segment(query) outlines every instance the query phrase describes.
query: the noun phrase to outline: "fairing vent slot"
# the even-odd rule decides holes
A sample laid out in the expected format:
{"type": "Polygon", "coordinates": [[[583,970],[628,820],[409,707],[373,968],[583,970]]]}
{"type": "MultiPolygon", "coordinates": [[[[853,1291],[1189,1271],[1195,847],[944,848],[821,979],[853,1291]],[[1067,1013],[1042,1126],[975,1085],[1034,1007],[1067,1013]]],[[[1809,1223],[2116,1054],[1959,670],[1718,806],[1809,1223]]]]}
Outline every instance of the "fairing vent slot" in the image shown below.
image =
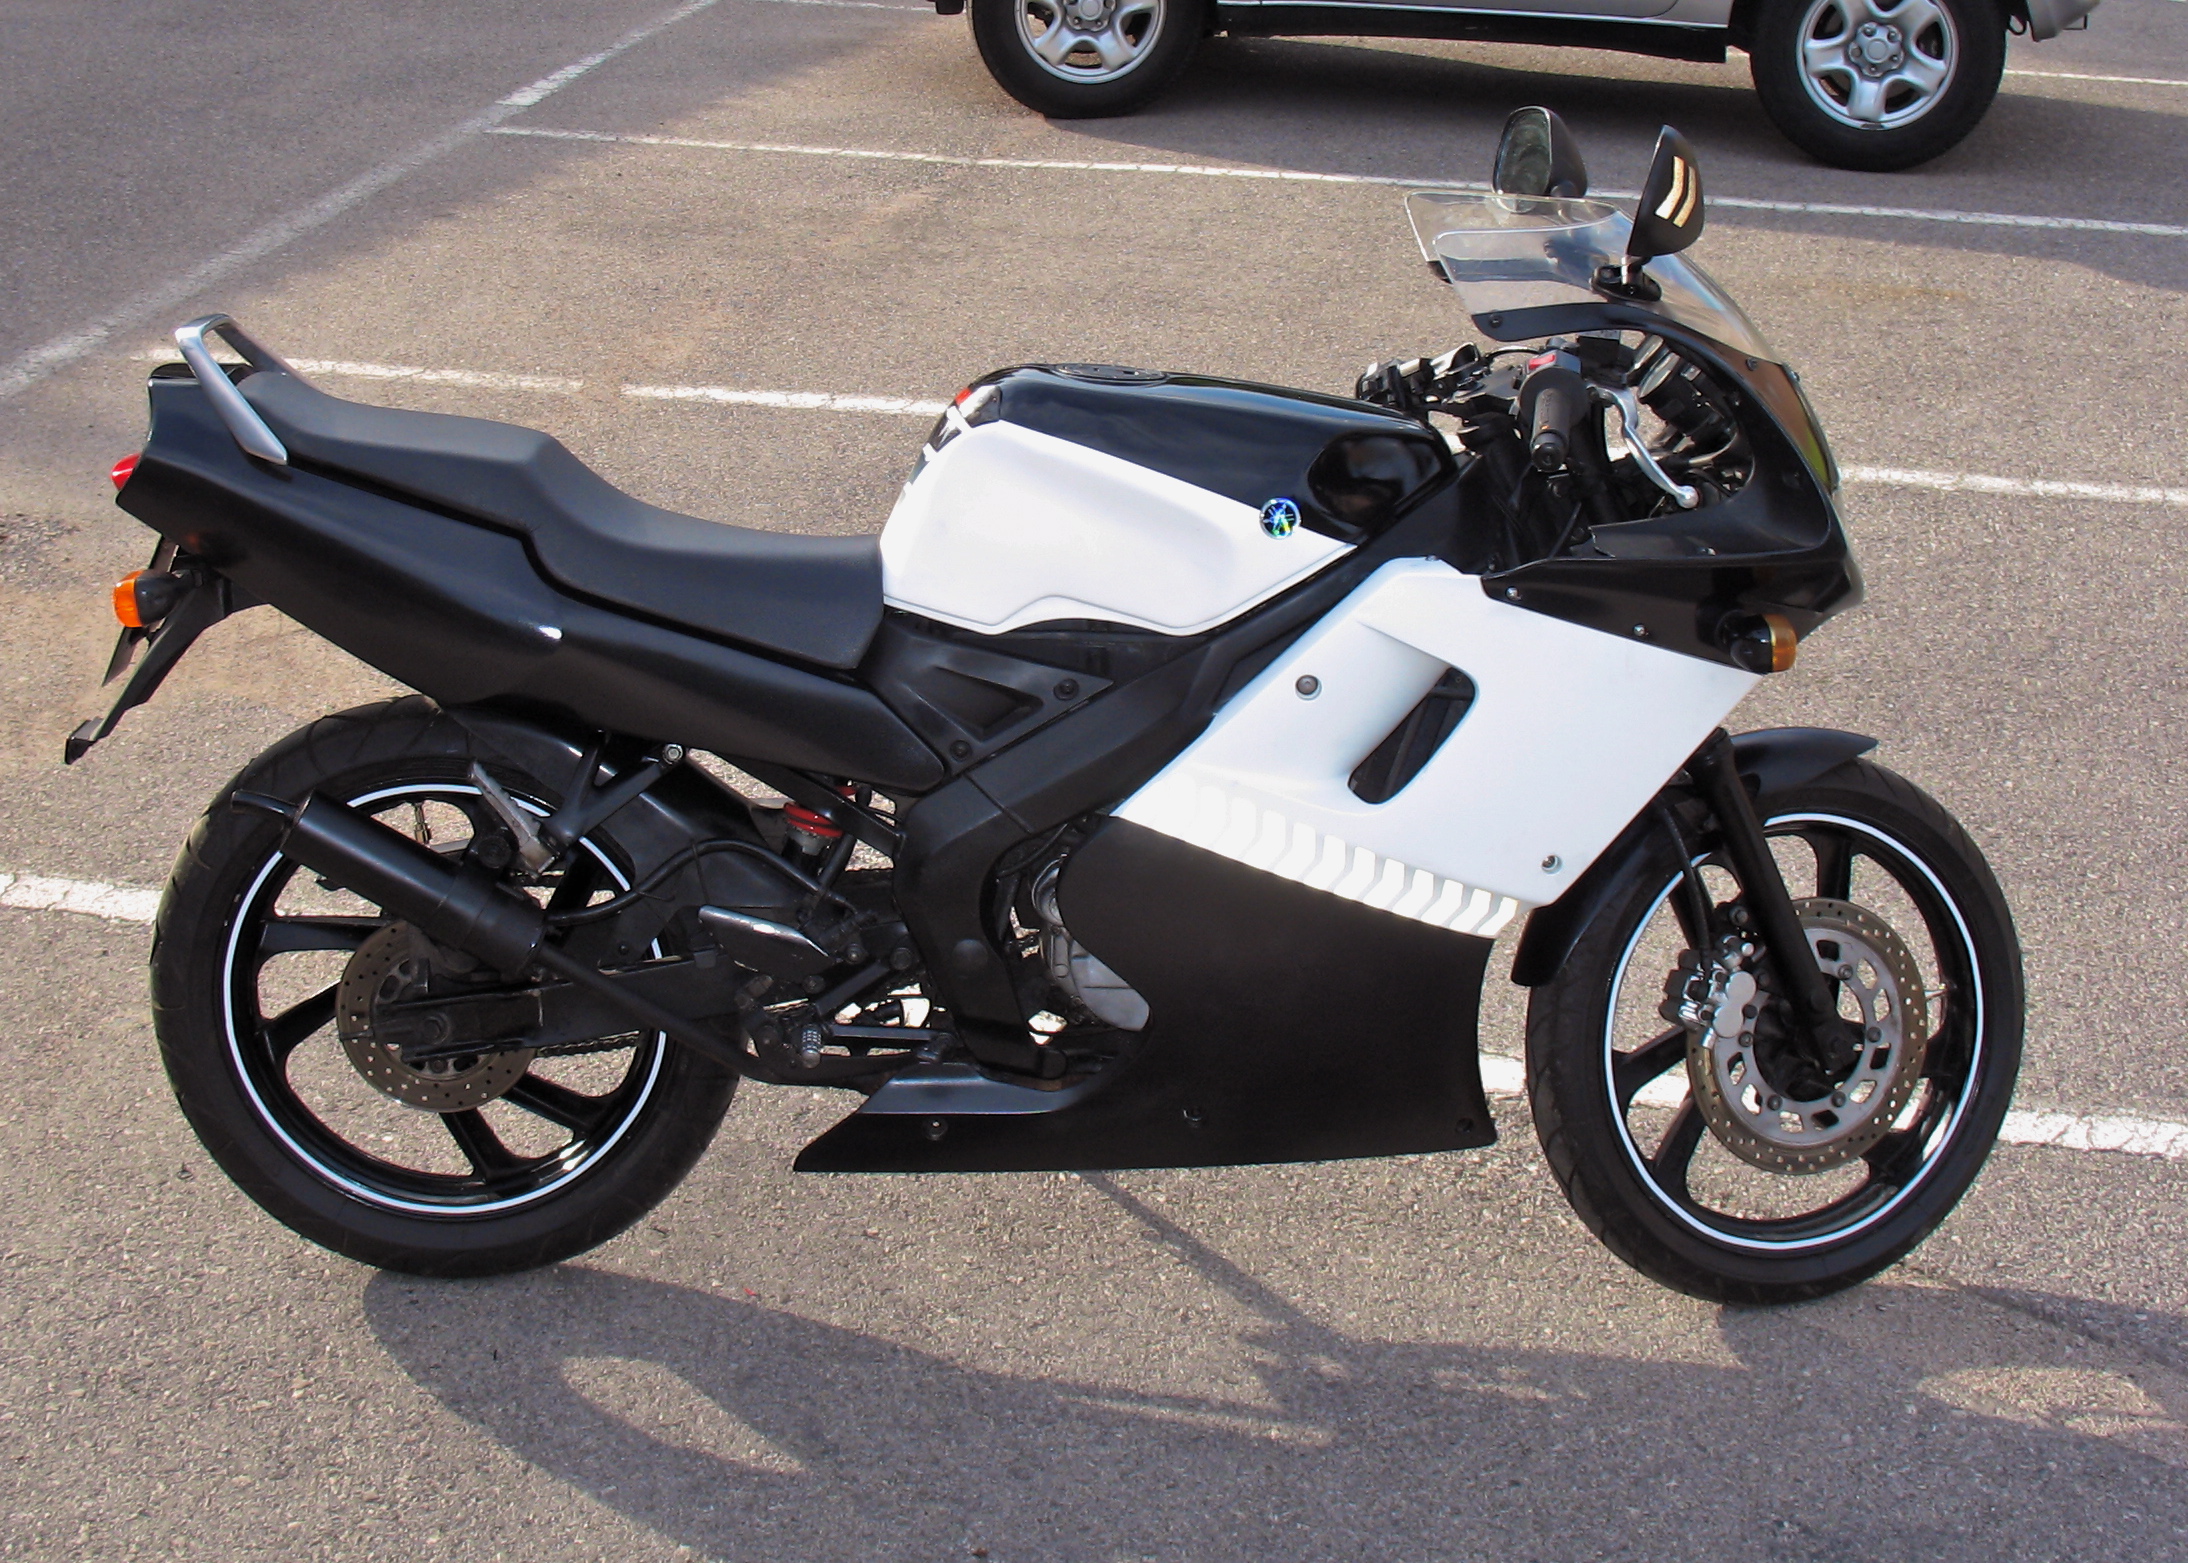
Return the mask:
{"type": "Polygon", "coordinates": [[[1475,697],[1475,684],[1465,673],[1448,667],[1440,679],[1354,770],[1348,782],[1352,793],[1371,805],[1387,802],[1403,790],[1429,761],[1463,719],[1475,697]]]}

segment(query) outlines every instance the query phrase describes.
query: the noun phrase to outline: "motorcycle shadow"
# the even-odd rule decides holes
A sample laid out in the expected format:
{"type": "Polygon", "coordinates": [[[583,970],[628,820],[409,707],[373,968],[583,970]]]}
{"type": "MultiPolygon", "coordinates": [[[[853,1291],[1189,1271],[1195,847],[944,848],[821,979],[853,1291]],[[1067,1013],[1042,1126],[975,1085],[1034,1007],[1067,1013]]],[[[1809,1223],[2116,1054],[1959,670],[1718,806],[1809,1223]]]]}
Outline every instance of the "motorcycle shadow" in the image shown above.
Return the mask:
{"type": "MultiPolygon", "coordinates": [[[[2144,1362],[2101,1350],[2106,1310],[2086,1303],[1895,1282],[1787,1313],[1718,1312],[1719,1352],[1705,1334],[1628,1355],[1359,1337],[1314,1319],[1105,1177],[1086,1180],[1257,1321],[1237,1340],[1258,1384],[1233,1394],[1166,1393],[1101,1381],[1060,1360],[1043,1372],[998,1371],[735,1297],[573,1266],[490,1284],[429,1285],[383,1273],[365,1288],[366,1317],[392,1358],[417,1384],[515,1456],[702,1555],[781,1558],[1190,1558],[1671,1556],[1984,1559],[2094,1555],[2105,1535],[2188,1535],[2188,1374],[2149,1364],[2148,1354],[2188,1365],[2188,1320],[2134,1316],[2144,1362]]],[[[1088,1296],[1086,1310],[1133,1312],[1132,1298],[1088,1296]]],[[[1178,1325],[1180,1353],[1205,1345],[1178,1325]]]]}

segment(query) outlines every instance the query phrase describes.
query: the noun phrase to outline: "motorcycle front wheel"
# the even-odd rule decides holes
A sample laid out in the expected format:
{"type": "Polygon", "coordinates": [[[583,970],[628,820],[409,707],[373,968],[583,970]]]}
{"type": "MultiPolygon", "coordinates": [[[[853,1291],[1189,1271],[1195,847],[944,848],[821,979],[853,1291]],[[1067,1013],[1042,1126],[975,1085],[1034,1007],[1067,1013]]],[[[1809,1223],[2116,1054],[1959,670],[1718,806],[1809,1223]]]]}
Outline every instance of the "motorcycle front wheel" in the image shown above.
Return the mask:
{"type": "MultiPolygon", "coordinates": [[[[1854,760],[1811,782],[1757,799],[1757,808],[1821,968],[1871,1046],[1838,1078],[1803,1077],[1776,1024],[1765,960],[1759,990],[1732,988],[1712,954],[1737,953],[1740,943],[1695,956],[1676,913],[1680,874],[1637,860],[1555,978],[1531,995],[1527,1042],[1530,1097],[1538,1135],[1552,1169],[1584,1224],[1620,1258],[1659,1282],[1704,1299],[1739,1305],[1787,1304],[1819,1297],[1869,1279],[1917,1247],[1958,1202],[1981,1169],[2011,1101],[2021,1051],[2024,999],[2019,945],[2005,899],[1976,845],[1936,801],[1881,766],[1854,760]],[[1681,996],[1703,997],[1702,1025],[1676,1018],[1681,996]]],[[[1739,890],[1706,836],[1692,841],[1713,904],[1735,905],[1739,890]]]]}
{"type": "MultiPolygon", "coordinates": [[[[427,701],[411,697],[327,717],[297,732],[249,765],[201,818],[184,849],[157,915],[152,963],[155,1028],[176,1098],[204,1147],[245,1194],[301,1236],[369,1265],[428,1276],[485,1276],[549,1264],[608,1240],[655,1207],[701,1156],[729,1106],[736,1077],[657,1033],[607,1036],[542,1052],[509,1049],[413,1067],[369,1040],[344,1036],[336,1011],[358,982],[401,981],[408,930],[371,903],[328,884],[282,853],[276,823],[228,805],[237,788],[298,800],[321,791],[445,853],[461,854],[493,821],[468,773],[476,760],[524,807],[544,816],[559,800],[551,783],[477,749],[469,731],[427,701]]],[[[626,889],[639,865],[612,821],[577,846],[569,865],[533,893],[555,909],[626,889]]]]}

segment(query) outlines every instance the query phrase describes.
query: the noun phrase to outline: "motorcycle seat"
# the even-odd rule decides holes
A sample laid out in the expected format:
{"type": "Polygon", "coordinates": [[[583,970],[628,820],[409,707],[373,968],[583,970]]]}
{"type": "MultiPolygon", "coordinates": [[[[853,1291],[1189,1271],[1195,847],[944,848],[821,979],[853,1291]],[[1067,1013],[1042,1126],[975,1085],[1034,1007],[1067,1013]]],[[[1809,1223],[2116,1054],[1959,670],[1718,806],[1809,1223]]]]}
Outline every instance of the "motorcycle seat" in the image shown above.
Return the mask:
{"type": "Polygon", "coordinates": [[[338,399],[291,375],[259,371],[243,377],[239,388],[299,464],[332,470],[526,536],[541,572],[575,593],[681,627],[832,668],[848,669],[859,663],[882,618],[882,578],[878,538],[804,535],[756,530],[680,514],[643,502],[612,485],[547,433],[475,418],[386,408],[338,399]]]}

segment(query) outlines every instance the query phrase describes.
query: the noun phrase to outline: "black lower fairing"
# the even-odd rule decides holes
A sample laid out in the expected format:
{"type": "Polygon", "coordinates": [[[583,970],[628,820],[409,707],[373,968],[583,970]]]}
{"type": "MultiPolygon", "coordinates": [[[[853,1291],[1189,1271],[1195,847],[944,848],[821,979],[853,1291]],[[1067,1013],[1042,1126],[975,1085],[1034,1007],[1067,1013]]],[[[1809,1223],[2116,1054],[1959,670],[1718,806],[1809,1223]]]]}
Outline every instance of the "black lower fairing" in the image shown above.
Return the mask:
{"type": "Polygon", "coordinates": [[[866,1105],[808,1147],[795,1165],[805,1171],[997,1171],[1217,1165],[1384,1156],[1483,1146],[1495,1137],[1479,1073],[1476,1032],[1479,989],[1492,941],[1452,933],[1286,881],[1125,821],[1108,820],[1072,856],[1061,885],[1062,912],[1072,928],[1148,1000],[1152,1017],[1139,1045],[1090,1082],[1048,1094],[1023,1086],[949,1092],[948,1081],[913,1079],[883,1089],[866,1105]]]}

